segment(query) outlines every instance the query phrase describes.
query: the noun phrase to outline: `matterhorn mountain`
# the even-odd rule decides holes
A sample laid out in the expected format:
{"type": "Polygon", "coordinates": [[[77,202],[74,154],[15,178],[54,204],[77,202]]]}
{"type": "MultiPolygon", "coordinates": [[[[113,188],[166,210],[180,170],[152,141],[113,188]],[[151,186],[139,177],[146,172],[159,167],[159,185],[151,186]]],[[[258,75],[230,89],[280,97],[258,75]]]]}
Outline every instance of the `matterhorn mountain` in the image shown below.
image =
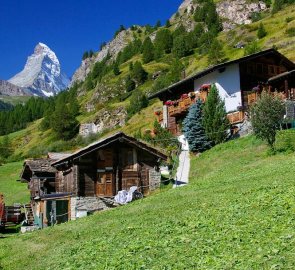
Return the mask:
{"type": "Polygon", "coordinates": [[[37,96],[48,97],[52,96],[67,88],[70,82],[69,78],[61,71],[61,66],[59,61],[55,53],[46,45],[42,43],[40,43],[35,47],[33,55],[29,56],[25,66],[23,70],[8,81],[12,84],[25,89],[33,95],[37,96]]]}

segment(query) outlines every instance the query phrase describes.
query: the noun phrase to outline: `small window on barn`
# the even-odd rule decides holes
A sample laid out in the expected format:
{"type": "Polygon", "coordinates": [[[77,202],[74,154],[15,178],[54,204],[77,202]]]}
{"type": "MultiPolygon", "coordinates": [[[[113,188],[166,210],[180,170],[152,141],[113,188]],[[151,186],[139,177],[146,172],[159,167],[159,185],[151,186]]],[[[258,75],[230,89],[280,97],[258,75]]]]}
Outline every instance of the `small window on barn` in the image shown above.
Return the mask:
{"type": "Polygon", "coordinates": [[[278,65],[276,68],[276,74],[280,74],[280,67],[278,65]]]}

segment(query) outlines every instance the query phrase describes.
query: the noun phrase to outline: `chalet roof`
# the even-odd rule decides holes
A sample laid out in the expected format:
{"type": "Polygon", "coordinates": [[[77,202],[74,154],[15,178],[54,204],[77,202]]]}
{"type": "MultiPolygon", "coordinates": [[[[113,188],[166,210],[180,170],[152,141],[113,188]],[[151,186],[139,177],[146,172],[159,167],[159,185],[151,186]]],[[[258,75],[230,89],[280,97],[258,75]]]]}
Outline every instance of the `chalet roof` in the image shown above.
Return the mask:
{"type": "Polygon", "coordinates": [[[65,162],[73,159],[78,158],[96,150],[107,146],[117,141],[122,142],[124,142],[128,144],[136,147],[148,152],[153,155],[161,159],[167,160],[167,156],[160,152],[156,149],[147,145],[147,144],[143,143],[132,137],[128,136],[122,132],[118,132],[106,138],[105,138],[93,143],[86,147],[81,149],[69,156],[53,162],[51,165],[56,166],[65,162]]]}
{"type": "Polygon", "coordinates": [[[49,152],[47,155],[48,158],[52,160],[55,160],[56,161],[70,156],[72,154],[70,153],[61,153],[53,152],[49,152]]]}
{"type": "Polygon", "coordinates": [[[55,160],[49,159],[33,159],[29,160],[26,160],[23,165],[23,168],[20,174],[20,176],[21,182],[25,182],[30,181],[31,176],[35,174],[36,173],[46,173],[46,175],[49,173],[56,173],[57,171],[53,166],[52,168],[51,163],[55,160]],[[29,169],[32,173],[32,174],[29,173],[29,169]]]}
{"type": "Polygon", "coordinates": [[[28,166],[32,172],[44,172],[55,173],[56,171],[56,169],[50,165],[55,160],[49,159],[34,159],[32,160],[26,160],[24,163],[24,167],[28,166]]]}
{"type": "Polygon", "coordinates": [[[268,82],[270,83],[276,81],[280,79],[292,77],[292,76],[295,77],[295,68],[294,70],[288,71],[277,75],[270,78],[269,78],[268,82]]]}
{"type": "Polygon", "coordinates": [[[294,69],[295,67],[295,63],[294,63],[276,50],[274,49],[268,49],[263,51],[237,59],[223,63],[213,66],[195,74],[168,87],[156,93],[149,96],[149,100],[154,98],[159,97],[166,92],[171,92],[175,90],[178,87],[185,83],[193,82],[193,81],[206,75],[217,70],[221,70],[228,66],[233,64],[237,64],[254,59],[258,57],[273,55],[278,57],[281,58],[284,63],[290,67],[290,69],[294,69]]]}

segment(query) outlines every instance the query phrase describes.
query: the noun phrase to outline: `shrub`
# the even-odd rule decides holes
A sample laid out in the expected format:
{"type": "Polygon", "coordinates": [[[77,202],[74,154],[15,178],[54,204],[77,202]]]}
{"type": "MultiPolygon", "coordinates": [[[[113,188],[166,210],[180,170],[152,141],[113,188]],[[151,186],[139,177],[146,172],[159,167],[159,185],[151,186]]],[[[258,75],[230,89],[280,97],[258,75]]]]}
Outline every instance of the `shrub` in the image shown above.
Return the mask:
{"type": "Polygon", "coordinates": [[[265,29],[263,24],[261,22],[260,24],[257,31],[257,37],[260,39],[266,36],[267,34],[266,30],[265,29]]]}
{"type": "Polygon", "coordinates": [[[251,107],[250,112],[250,118],[254,133],[256,137],[265,141],[266,141],[271,150],[274,151],[274,146],[276,138],[276,133],[280,126],[282,122],[285,111],[285,106],[283,102],[276,95],[272,96],[264,91],[261,96],[255,104],[251,107]]]}
{"type": "Polygon", "coordinates": [[[254,41],[250,43],[245,46],[244,53],[245,56],[253,54],[261,51],[261,47],[258,45],[257,41],[254,41]]]}

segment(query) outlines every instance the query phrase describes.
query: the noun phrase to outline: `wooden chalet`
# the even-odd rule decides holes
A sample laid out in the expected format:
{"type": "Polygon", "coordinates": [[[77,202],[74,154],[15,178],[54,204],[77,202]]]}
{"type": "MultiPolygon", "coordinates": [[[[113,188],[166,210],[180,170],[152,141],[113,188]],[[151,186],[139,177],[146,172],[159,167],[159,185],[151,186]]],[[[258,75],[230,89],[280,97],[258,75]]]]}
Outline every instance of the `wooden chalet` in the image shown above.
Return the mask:
{"type": "Polygon", "coordinates": [[[190,106],[199,98],[205,101],[210,90],[211,84],[215,84],[222,99],[224,100],[229,119],[232,125],[238,125],[244,121],[245,117],[245,113],[250,105],[256,101],[262,90],[266,90],[270,92],[278,91],[282,99],[295,100],[294,79],[294,74],[295,64],[277,51],[273,49],[269,49],[264,51],[247,56],[211,67],[166,88],[150,96],[149,98],[159,98],[163,103],[163,108],[155,112],[158,118],[159,122],[173,133],[177,135],[181,133],[180,124],[185,116],[190,106]]]}
{"type": "MultiPolygon", "coordinates": [[[[41,159],[37,159],[27,160],[24,162],[23,169],[20,175],[21,182],[28,184],[28,189],[30,190],[30,194],[31,202],[24,206],[25,210],[26,218],[26,224],[30,226],[35,225],[42,227],[44,226],[44,222],[47,226],[50,219],[50,215],[52,208],[48,205],[52,203],[48,198],[52,198],[52,194],[57,194],[56,193],[56,186],[55,179],[57,170],[50,164],[60,158],[68,156],[68,154],[54,153],[49,153],[47,158],[41,159]]],[[[69,198],[69,194],[58,194],[59,197],[62,199],[67,195],[69,198]]],[[[55,221],[58,222],[62,222],[65,218],[56,218],[55,221]]],[[[58,205],[61,203],[57,203],[58,205]]],[[[56,207],[55,212],[56,214],[56,207]]]]}
{"type": "Polygon", "coordinates": [[[116,195],[121,190],[127,190],[132,186],[137,186],[142,193],[146,194],[151,190],[158,186],[160,182],[160,175],[155,168],[157,168],[160,160],[166,160],[166,156],[155,149],[133,138],[128,136],[121,132],[118,133],[82,149],[68,157],[52,163],[52,165],[58,171],[56,175],[56,192],[70,192],[78,197],[93,196],[111,197],[116,195]]]}
{"type": "Polygon", "coordinates": [[[21,176],[22,182],[27,182],[31,192],[31,204],[34,215],[35,224],[40,227],[49,226],[54,224],[76,219],[90,212],[108,208],[107,198],[112,198],[121,190],[128,190],[132,186],[137,186],[139,191],[146,195],[147,194],[160,186],[161,176],[158,170],[158,165],[161,160],[167,160],[166,156],[155,149],[139,141],[120,132],[92,144],[72,154],[63,155],[50,153],[47,159],[30,160],[25,162],[21,176]]]}

